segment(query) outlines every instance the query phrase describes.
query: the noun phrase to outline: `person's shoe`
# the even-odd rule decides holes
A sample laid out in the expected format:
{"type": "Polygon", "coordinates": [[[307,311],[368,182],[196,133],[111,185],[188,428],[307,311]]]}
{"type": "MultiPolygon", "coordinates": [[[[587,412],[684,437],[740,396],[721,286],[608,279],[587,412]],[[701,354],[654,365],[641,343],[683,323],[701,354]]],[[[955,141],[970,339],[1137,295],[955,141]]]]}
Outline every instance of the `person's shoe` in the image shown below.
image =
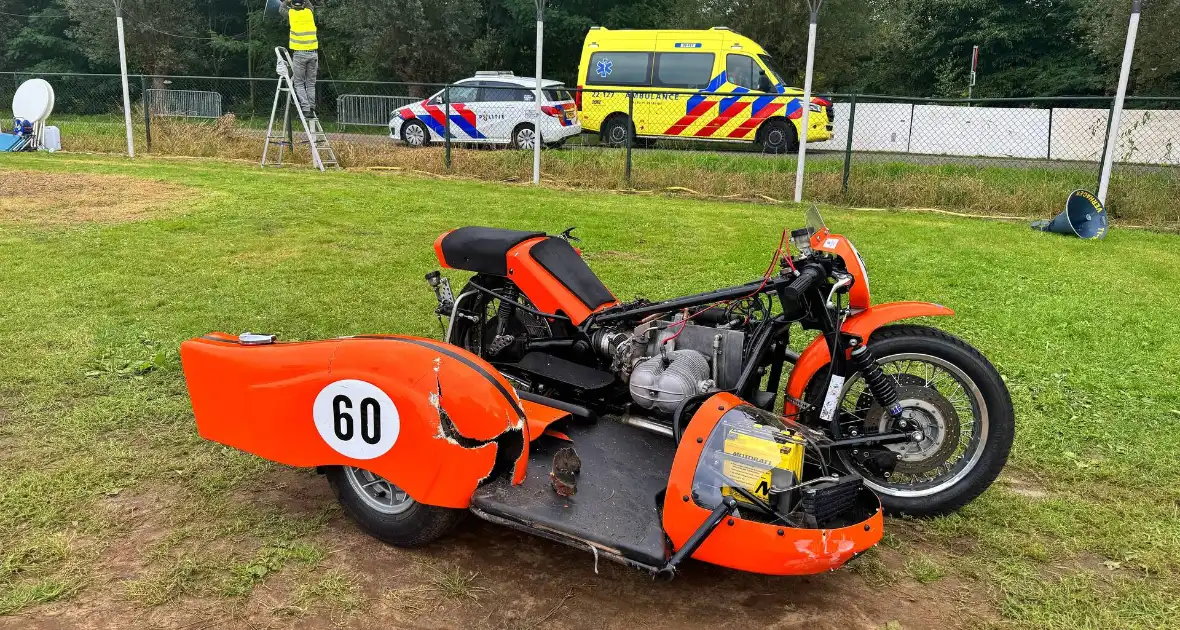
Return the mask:
{"type": "Polygon", "coordinates": [[[303,117],[306,119],[311,119],[315,118],[314,110],[304,110],[303,112],[302,110],[303,117]]]}
{"type": "Polygon", "coordinates": [[[309,117],[314,119],[319,117],[314,107],[310,111],[310,115],[309,117]]]}

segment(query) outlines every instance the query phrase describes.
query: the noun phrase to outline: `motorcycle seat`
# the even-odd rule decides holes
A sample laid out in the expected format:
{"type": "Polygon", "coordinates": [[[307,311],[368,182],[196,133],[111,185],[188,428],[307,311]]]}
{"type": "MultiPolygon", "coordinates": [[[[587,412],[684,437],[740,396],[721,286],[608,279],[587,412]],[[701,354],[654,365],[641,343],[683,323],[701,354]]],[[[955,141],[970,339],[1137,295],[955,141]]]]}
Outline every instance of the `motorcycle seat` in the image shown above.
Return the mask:
{"type": "Polygon", "coordinates": [[[438,254],[442,263],[451,268],[501,276],[507,275],[507,254],[512,248],[529,239],[545,236],[544,232],[533,232],[474,226],[456,228],[441,236],[438,243],[438,254]]]}
{"type": "MultiPolygon", "coordinates": [[[[436,254],[441,264],[449,268],[505,277],[510,276],[510,253],[520,246],[513,256],[511,266],[516,275],[511,277],[519,283],[527,278],[549,277],[561,285],[560,292],[565,293],[581,304],[576,309],[584,309],[588,312],[615,301],[614,296],[588,266],[579,253],[565,239],[543,233],[483,227],[468,226],[455,229],[440,236],[435,245],[436,254]]],[[[554,308],[562,308],[560,302],[554,308]]]]}

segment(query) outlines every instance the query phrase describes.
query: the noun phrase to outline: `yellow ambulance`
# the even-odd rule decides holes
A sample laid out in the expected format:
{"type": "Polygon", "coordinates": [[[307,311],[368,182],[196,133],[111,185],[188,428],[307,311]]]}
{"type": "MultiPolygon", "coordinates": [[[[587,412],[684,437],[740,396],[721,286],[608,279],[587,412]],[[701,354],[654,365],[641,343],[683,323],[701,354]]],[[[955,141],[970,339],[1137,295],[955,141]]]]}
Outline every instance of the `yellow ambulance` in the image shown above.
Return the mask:
{"type": "MultiPolygon", "coordinates": [[[[578,88],[575,99],[584,131],[598,131],[605,144],[620,146],[626,141],[628,123],[632,124],[637,137],[719,140],[757,142],[766,152],[779,153],[797,150],[802,124],[802,90],[785,86],[782,73],[764,49],[752,40],[723,27],[700,30],[613,30],[592,26],[585,39],[578,72],[578,88]],[[630,104],[633,121],[628,120],[628,92],[634,91],[634,100],[630,104]]],[[[828,100],[814,97],[810,105],[808,142],[826,141],[832,137],[832,107],[828,100]]]]}

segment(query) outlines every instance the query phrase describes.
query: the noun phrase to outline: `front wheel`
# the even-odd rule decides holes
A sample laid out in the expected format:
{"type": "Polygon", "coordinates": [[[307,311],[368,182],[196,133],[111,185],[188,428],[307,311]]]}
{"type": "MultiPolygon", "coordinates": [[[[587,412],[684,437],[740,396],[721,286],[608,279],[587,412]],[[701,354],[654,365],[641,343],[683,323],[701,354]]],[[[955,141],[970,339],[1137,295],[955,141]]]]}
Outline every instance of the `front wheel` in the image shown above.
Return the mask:
{"type": "Polygon", "coordinates": [[[349,466],[331,466],[324,472],[344,512],[367,533],[387,543],[402,547],[413,547],[425,545],[446,534],[465,514],[464,510],[432,506],[417,502],[405,492],[382,477],[363,469],[349,466]]]}
{"type": "Polygon", "coordinates": [[[798,150],[798,135],[793,124],[783,119],[774,119],[764,124],[759,135],[759,142],[764,153],[779,154],[794,152],[798,150]]]}
{"type": "Polygon", "coordinates": [[[429,145],[430,141],[430,135],[425,125],[421,122],[417,120],[410,120],[403,125],[401,133],[401,138],[406,145],[413,147],[423,147],[429,145]]]}
{"type": "MultiPolygon", "coordinates": [[[[953,512],[978,496],[992,484],[1006,463],[1014,436],[1014,414],[1009,392],[997,371],[984,356],[964,341],[939,330],[923,326],[901,325],[878,328],[867,341],[885,375],[894,380],[905,418],[919,425],[923,440],[886,446],[897,455],[896,467],[888,474],[858,463],[849,450],[838,452],[844,464],[864,477],[865,483],[879,496],[888,513],[928,517],[953,512]]],[[[844,426],[858,427],[862,435],[890,430],[888,413],[876,403],[859,372],[848,374],[837,399],[844,426]]],[[[822,407],[825,391],[816,378],[808,388],[807,400],[818,409],[822,407]]],[[[811,421],[820,423],[817,410],[811,421]]]]}

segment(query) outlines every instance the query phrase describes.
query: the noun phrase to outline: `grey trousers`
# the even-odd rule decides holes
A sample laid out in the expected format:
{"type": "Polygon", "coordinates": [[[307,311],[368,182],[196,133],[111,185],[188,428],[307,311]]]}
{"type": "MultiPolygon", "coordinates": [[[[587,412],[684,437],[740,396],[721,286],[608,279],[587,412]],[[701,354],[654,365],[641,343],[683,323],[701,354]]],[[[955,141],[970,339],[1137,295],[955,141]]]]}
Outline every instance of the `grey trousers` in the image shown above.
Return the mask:
{"type": "Polygon", "coordinates": [[[318,72],[318,51],[292,51],[292,82],[295,95],[302,109],[306,113],[315,108],[316,96],[315,86],[318,72]]]}

